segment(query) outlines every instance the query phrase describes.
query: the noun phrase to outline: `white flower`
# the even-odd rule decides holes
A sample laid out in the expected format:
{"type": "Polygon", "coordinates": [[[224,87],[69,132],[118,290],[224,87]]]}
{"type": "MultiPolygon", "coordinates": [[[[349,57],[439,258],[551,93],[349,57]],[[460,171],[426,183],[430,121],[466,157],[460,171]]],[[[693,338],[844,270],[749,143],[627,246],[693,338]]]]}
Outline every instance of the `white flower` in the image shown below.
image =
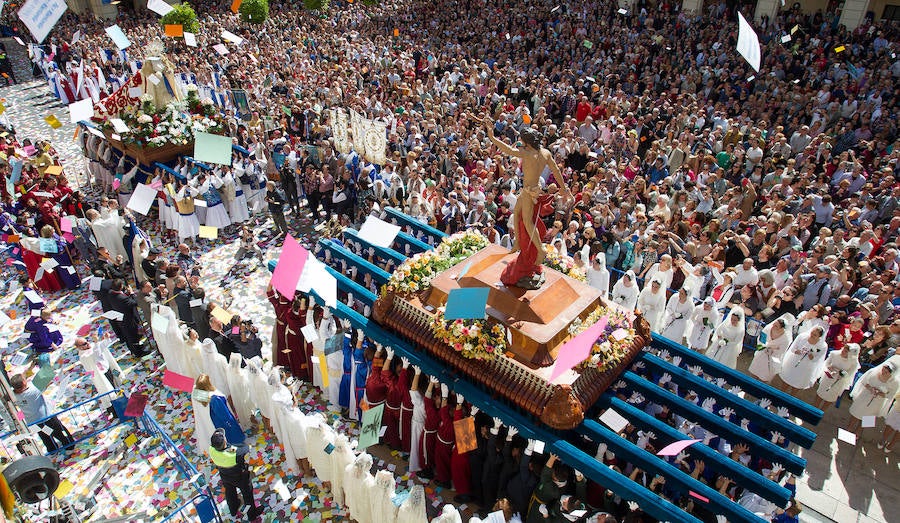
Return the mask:
{"type": "Polygon", "coordinates": [[[194,92],[198,91],[198,87],[194,84],[190,84],[185,87],[186,91],[190,92],[194,92]]]}
{"type": "Polygon", "coordinates": [[[208,106],[212,106],[214,103],[212,99],[210,98],[204,98],[200,101],[201,105],[208,106]]]}
{"type": "Polygon", "coordinates": [[[153,97],[150,93],[146,93],[140,96],[140,100],[143,102],[151,102],[153,101],[153,97]]]}
{"type": "Polygon", "coordinates": [[[153,118],[150,116],[145,114],[141,114],[137,119],[138,122],[142,124],[146,124],[151,123],[153,122],[153,118]]]}

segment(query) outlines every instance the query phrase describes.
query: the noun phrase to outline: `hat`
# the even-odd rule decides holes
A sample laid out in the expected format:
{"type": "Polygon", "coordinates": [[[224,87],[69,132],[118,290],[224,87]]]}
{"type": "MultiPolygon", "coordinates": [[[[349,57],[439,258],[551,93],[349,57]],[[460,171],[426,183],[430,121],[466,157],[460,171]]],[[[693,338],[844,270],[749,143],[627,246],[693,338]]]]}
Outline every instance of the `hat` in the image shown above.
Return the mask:
{"type": "Polygon", "coordinates": [[[859,344],[855,343],[850,343],[846,345],[846,346],[850,354],[857,354],[860,352],[861,348],[859,344]]]}
{"type": "Polygon", "coordinates": [[[218,428],[212,435],[210,439],[210,445],[217,450],[223,450],[227,444],[227,440],[225,434],[224,429],[218,428]]]}
{"type": "MultiPolygon", "coordinates": [[[[800,252],[802,252],[802,247],[799,245],[794,245],[790,248],[793,250],[800,252]]],[[[785,236],[784,238],[786,238],[785,236]]]]}

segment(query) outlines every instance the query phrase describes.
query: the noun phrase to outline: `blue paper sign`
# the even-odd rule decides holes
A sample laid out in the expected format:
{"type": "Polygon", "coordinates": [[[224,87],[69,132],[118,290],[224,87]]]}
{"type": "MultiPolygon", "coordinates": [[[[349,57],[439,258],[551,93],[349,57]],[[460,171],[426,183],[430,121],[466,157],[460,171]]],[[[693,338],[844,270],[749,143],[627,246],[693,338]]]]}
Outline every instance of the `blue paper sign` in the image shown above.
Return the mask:
{"type": "Polygon", "coordinates": [[[131,46],[131,42],[124,33],[122,29],[117,25],[110,26],[104,29],[110,38],[115,44],[119,50],[123,50],[131,46]]]}
{"type": "Polygon", "coordinates": [[[39,238],[39,247],[43,252],[48,253],[55,254],[59,252],[57,244],[55,240],[51,238],[39,238]]]}
{"type": "Polygon", "coordinates": [[[485,315],[485,311],[490,288],[486,287],[477,287],[473,288],[461,288],[451,290],[448,297],[445,313],[445,320],[468,319],[483,319],[485,315]]]}

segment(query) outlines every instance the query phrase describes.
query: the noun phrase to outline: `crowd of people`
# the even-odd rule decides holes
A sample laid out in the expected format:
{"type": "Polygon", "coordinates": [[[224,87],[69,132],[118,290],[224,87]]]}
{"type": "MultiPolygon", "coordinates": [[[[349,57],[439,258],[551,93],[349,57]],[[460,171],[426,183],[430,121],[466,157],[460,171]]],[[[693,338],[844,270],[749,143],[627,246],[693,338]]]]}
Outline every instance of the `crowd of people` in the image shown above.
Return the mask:
{"type": "MultiPolygon", "coordinates": [[[[889,453],[897,442],[900,326],[897,234],[900,229],[896,85],[900,72],[895,24],[868,22],[851,32],[838,24],[837,14],[786,9],[755,24],[763,49],[762,69],[755,73],[734,50],[737,14],[722,1],[690,14],[667,2],[637,5],[621,15],[614,4],[536,2],[447,2],[393,2],[372,6],[334,2],[324,18],[279,2],[261,26],[242,24],[230,10],[201,1],[200,47],[216,44],[223,28],[245,38],[230,54],[200,53],[178,40],[166,39],[170,60],[220,111],[236,144],[251,154],[235,154],[233,166],[205,170],[183,161],[168,171],[138,173],[95,134],[80,135],[91,175],[108,197],[91,203],[67,186],[48,143],[5,137],[4,227],[15,240],[27,290],[53,291],[80,286],[76,260],[88,262],[91,286],[119,337],[138,358],[149,351],[138,324],[154,339],[168,367],[223,393],[244,429],[258,421],[250,414],[258,409],[287,452],[286,467],[329,480],[357,521],[390,521],[381,504],[394,478],[368,474],[372,461],[326,424],[294,407],[285,377],[322,388],[326,400],[355,419],[362,404],[385,404],[385,444],[409,454],[409,470],[456,489],[462,501],[503,508],[527,521],[639,520],[641,511],[559,463],[533,452],[529,442],[483,414],[477,416],[479,449],[462,456],[453,451],[452,421],[473,413],[464,401],[315,305],[268,291],[276,319],[270,353],[252,323],[237,315],[223,320],[204,294],[205,275],[190,244],[203,225],[243,227],[240,255],[263,259],[252,230],[266,214],[280,234],[298,225],[284,217],[308,214],[329,233],[392,206],[448,234],[475,228],[495,243],[510,246],[516,238],[509,222],[521,188],[518,165],[489,142],[485,121],[499,138],[513,145],[524,126],[538,129],[576,199],[568,202],[551,177],[542,190],[559,198],[540,212],[549,232],[542,240],[573,261],[611,301],[642,312],[654,331],[735,369],[749,348],[749,373],[829,408],[849,390],[852,432],[871,417],[884,418],[883,448],[889,453]],[[351,109],[388,124],[388,162],[376,166],[357,153],[336,151],[328,108],[351,109]],[[158,220],[179,253],[167,260],[124,206],[141,174],[159,189],[158,220]],[[247,91],[249,110],[233,105],[226,94],[234,88],[247,91]],[[319,457],[319,436],[342,451],[319,457]],[[313,324],[318,335],[309,343],[300,328],[313,324]]],[[[35,59],[50,81],[59,84],[58,70],[86,74],[85,95],[102,99],[139,67],[142,49],[163,32],[155,14],[143,11],[117,21],[135,45],[113,52],[100,21],[67,14],[35,59]]],[[[640,397],[622,398],[763,474],[791,484],[782,469],[640,397]]],[[[784,522],[796,517],[797,503],[783,513],[686,454],[673,463],[745,506],[784,522]]],[[[705,519],[714,518],[704,507],[600,447],[597,458],[705,519]]],[[[214,428],[202,397],[195,401],[197,446],[206,450],[214,428]]],[[[60,346],[39,311],[32,330],[36,352],[60,346]]],[[[661,385],[711,411],[715,403],[653,375],[661,385]]],[[[626,429],[626,436],[644,449],[660,447],[656,435],[626,429]]],[[[719,414],[760,433],[725,407],[719,414]]],[[[778,433],[764,435],[780,446],[790,444],[778,433]]],[[[350,273],[361,285],[375,289],[370,278],[350,273]]]]}

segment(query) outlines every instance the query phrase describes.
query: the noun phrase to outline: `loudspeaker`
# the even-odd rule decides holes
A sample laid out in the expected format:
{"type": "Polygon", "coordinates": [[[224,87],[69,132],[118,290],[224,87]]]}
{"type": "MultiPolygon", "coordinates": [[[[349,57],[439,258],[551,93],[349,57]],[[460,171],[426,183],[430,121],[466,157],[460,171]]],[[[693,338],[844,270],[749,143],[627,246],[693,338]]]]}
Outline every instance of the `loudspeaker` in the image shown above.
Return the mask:
{"type": "Polygon", "coordinates": [[[60,482],[59,474],[51,460],[44,456],[28,456],[15,461],[3,470],[3,475],[11,489],[23,503],[30,504],[38,503],[50,497],[58,487],[60,482]]]}

